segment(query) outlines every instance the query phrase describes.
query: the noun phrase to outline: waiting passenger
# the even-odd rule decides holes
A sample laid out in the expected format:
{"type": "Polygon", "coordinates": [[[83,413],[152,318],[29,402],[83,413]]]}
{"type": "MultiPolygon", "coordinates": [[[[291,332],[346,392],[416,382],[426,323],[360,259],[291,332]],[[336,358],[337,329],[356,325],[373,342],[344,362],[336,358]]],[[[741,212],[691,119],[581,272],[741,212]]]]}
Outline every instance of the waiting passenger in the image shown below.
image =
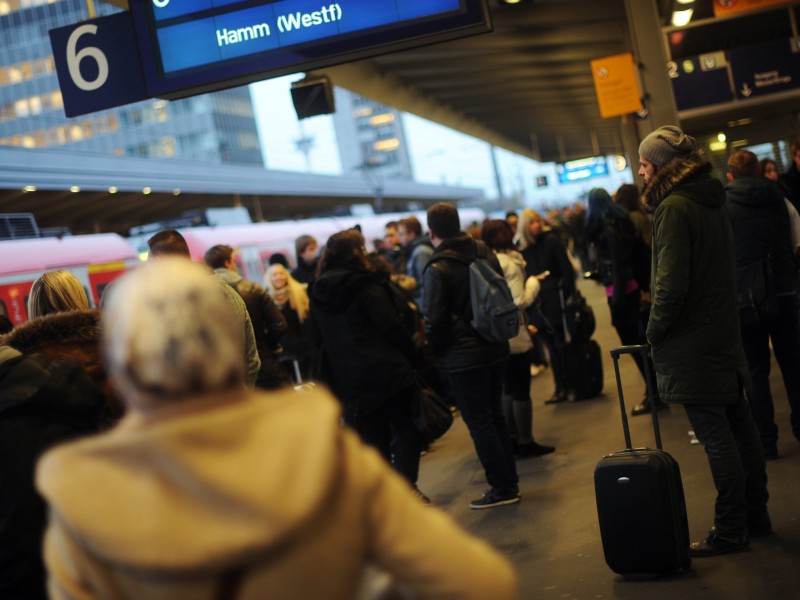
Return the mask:
{"type": "Polygon", "coordinates": [[[768,158],[759,161],[759,175],[776,183],[784,194],[784,202],[788,210],[792,247],[796,268],[800,270],[800,214],[789,199],[791,192],[783,180],[779,178],[776,162],[768,158]]]}
{"type": "Polygon", "coordinates": [[[287,324],[287,329],[281,341],[285,357],[296,360],[300,375],[300,379],[304,381],[311,377],[311,365],[315,354],[311,341],[309,311],[310,302],[306,288],[294,279],[286,268],[279,264],[273,264],[267,271],[264,280],[264,286],[283,316],[287,324]]]}
{"type": "Polygon", "coordinates": [[[316,276],[318,265],[318,258],[317,254],[319,247],[317,239],[310,235],[302,235],[295,240],[295,246],[297,262],[296,268],[290,272],[292,277],[299,282],[307,287],[313,282],[316,276]]]}
{"type": "Polygon", "coordinates": [[[423,234],[421,224],[416,217],[411,216],[400,220],[398,224],[398,238],[404,249],[406,256],[406,274],[416,282],[416,287],[413,294],[413,298],[420,311],[424,312],[423,271],[433,253],[433,248],[428,234],[423,234]]]}
{"type": "MultiPolygon", "coordinates": [[[[362,235],[354,230],[345,230],[328,238],[321,260],[319,273],[311,294],[311,311],[315,326],[320,333],[323,351],[329,367],[329,383],[344,404],[346,422],[358,430],[365,442],[379,449],[388,462],[415,487],[417,482],[422,439],[413,422],[412,404],[417,388],[415,366],[422,361],[395,302],[388,280],[374,271],[368,261],[362,235]]],[[[428,500],[419,492],[420,499],[428,500]]]]}
{"type": "Polygon", "coordinates": [[[774,183],[758,175],[758,158],[748,150],[738,150],[731,154],[728,163],[727,207],[731,217],[739,291],[739,311],[742,341],[752,380],[751,407],[767,459],[778,458],[777,442],[778,434],[769,379],[771,364],[770,341],[781,372],[791,410],[790,421],[795,438],[800,440],[800,328],[798,321],[798,278],[791,243],[789,216],[781,189],[774,183]]]}
{"type": "Polygon", "coordinates": [[[258,284],[242,278],[237,269],[233,254],[233,247],[226,245],[214,245],[204,255],[205,263],[232,288],[243,300],[252,323],[261,366],[256,381],[256,386],[266,389],[274,389],[288,385],[292,382],[278,361],[278,355],[282,352],[281,341],[287,329],[286,321],[280,311],[267,292],[258,284]]]}
{"type": "Polygon", "coordinates": [[[44,543],[51,599],[203,597],[348,600],[354,597],[366,562],[374,562],[389,571],[400,585],[418,599],[514,599],[515,577],[507,561],[455,525],[444,513],[420,504],[400,478],[339,423],[339,404],[323,390],[262,393],[244,389],[242,331],[222,293],[201,267],[173,259],[148,264],[125,276],[112,292],[104,318],[104,348],[111,372],[130,411],[118,428],[99,436],[63,446],[47,454],[39,464],[37,485],[51,506],[51,520],[44,543]]]}
{"type": "MultiPolygon", "coordinates": [[[[650,268],[650,254],[623,206],[613,202],[610,196],[604,189],[596,188],[589,191],[588,202],[587,236],[597,249],[600,280],[605,287],[612,324],[617,332],[622,345],[646,344],[646,336],[640,325],[640,312],[642,289],[645,283],[636,266],[638,261],[644,261],[648,272],[650,268]]],[[[667,409],[667,405],[660,400],[656,389],[654,398],[650,398],[646,389],[643,401],[632,409],[632,416],[649,414],[654,406],[659,410],[667,409]]],[[[645,361],[638,352],[633,357],[642,377],[646,382],[645,361]]],[[[646,277],[649,284],[649,272],[646,277]]]]}
{"type": "Polygon", "coordinates": [[[646,207],[654,212],[652,309],[646,336],[651,346],[659,393],[663,401],[682,404],[698,439],[705,449],[717,491],[714,525],[705,539],[690,544],[690,554],[701,557],[748,550],[751,536],[772,532],[767,506],[768,496],[764,455],[744,391],[749,378],[739,330],[733,326],[738,320],[733,234],[722,184],[711,176],[712,165],[698,149],[695,140],[675,126],[658,127],[639,144],[640,176],[644,178],[646,207]]]}
{"type": "MultiPolygon", "coordinates": [[[[224,290],[232,308],[239,318],[242,324],[247,376],[246,381],[249,386],[254,386],[259,373],[261,364],[252,323],[245,304],[241,297],[220,277],[215,274],[217,280],[224,290]]],[[[188,245],[183,237],[177,230],[163,230],[148,239],[149,260],[159,260],[166,257],[180,257],[191,260],[191,255],[188,245]]]]}

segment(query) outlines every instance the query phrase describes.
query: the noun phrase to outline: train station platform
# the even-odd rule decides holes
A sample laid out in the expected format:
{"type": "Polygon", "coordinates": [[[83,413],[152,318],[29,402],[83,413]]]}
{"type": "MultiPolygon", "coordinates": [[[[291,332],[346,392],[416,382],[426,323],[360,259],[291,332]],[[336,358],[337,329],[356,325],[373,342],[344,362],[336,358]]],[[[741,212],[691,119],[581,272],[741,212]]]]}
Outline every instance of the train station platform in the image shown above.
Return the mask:
{"type": "MultiPolygon", "coordinates": [[[[557,446],[554,454],[517,461],[522,499],[519,504],[478,511],[470,510],[468,501],[481,496],[487,485],[464,423],[459,417],[450,431],[422,459],[419,487],[440,507],[471,532],[488,541],[508,557],[518,569],[521,599],[552,600],[603,599],[642,600],[692,600],[696,599],[783,600],[800,596],[800,445],[791,434],[788,405],[779,370],[774,362],[771,379],[780,437],[778,444],[780,459],[767,463],[773,535],[753,540],[750,552],[694,560],[692,570],[654,579],[627,580],[611,571],[605,564],[597,520],[593,478],[594,466],[603,455],[624,448],[614,373],[609,349],[620,344],[612,325],[602,287],[584,280],[579,287],[593,307],[598,325],[594,338],[601,346],[604,364],[604,392],[599,398],[579,402],[545,405],[554,388],[549,369],[533,379],[534,433],[539,443],[557,446]]],[[[715,491],[703,446],[690,444],[688,420],[680,405],[659,413],[664,448],[680,463],[686,496],[691,540],[703,539],[713,522],[715,491]]],[[[645,387],[632,359],[624,356],[620,365],[628,408],[642,399],[645,387]]],[[[651,417],[647,415],[629,419],[634,446],[654,446],[651,417]]]]}

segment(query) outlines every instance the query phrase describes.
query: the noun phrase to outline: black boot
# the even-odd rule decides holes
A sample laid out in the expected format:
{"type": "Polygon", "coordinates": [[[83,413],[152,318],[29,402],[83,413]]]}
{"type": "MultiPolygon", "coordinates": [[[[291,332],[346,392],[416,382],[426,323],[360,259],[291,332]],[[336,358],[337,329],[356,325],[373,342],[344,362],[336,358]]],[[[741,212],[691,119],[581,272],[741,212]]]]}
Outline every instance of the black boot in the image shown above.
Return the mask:
{"type": "Polygon", "coordinates": [[[557,388],[552,397],[544,402],[547,404],[553,404],[560,403],[566,401],[567,396],[566,391],[562,388],[557,388]]]}

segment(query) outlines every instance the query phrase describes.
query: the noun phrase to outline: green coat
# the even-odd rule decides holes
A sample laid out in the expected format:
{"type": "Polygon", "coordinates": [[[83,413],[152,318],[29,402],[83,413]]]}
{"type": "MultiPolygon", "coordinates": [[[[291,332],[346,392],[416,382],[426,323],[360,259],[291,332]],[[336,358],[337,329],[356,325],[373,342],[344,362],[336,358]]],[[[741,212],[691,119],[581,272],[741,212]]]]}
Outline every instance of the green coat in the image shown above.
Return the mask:
{"type": "Polygon", "coordinates": [[[651,345],[660,397],[668,403],[724,404],[737,402],[742,385],[750,382],[740,336],[732,229],[725,203],[726,197],[722,183],[710,176],[711,165],[700,153],[696,152],[669,164],[659,171],[644,191],[646,205],[654,212],[652,304],[646,339],[651,345]]]}

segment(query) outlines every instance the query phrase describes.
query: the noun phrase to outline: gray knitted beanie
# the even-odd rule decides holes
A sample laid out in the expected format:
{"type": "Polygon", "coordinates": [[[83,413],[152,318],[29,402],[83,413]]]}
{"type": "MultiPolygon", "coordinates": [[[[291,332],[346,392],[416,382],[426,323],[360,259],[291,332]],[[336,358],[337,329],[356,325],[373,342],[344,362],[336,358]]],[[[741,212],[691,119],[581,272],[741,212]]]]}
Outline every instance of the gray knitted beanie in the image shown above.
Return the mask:
{"type": "Polygon", "coordinates": [[[674,126],[665,126],[657,129],[648,135],[641,143],[639,147],[639,155],[645,158],[657,166],[664,166],[678,156],[686,155],[698,149],[694,138],[685,134],[678,128],[674,126]]]}

